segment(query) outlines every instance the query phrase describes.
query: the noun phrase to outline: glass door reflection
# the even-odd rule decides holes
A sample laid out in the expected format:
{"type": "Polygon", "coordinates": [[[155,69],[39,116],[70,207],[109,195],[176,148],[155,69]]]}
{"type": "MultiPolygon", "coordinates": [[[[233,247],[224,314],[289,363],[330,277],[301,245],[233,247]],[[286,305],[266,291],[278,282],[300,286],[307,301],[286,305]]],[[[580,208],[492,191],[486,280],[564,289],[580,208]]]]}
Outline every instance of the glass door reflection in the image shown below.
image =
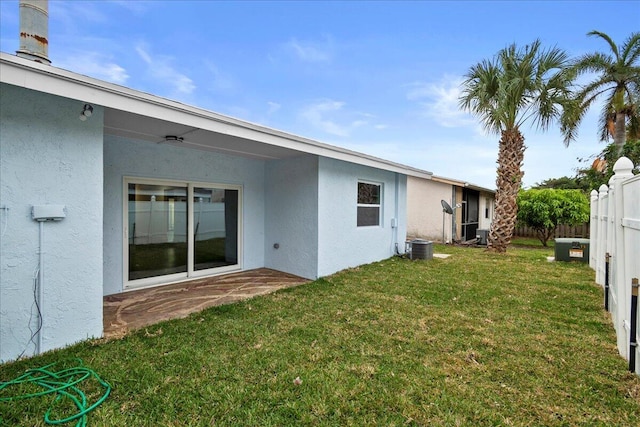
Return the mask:
{"type": "Polygon", "coordinates": [[[187,261],[188,257],[187,244],[187,187],[129,183],[128,188],[129,264],[129,280],[134,280],[171,274],[187,272],[187,261]]]}
{"type": "Polygon", "coordinates": [[[193,218],[192,216],[194,235],[194,270],[197,271],[238,264],[238,190],[233,190],[217,188],[194,187],[193,196],[193,218]]]}

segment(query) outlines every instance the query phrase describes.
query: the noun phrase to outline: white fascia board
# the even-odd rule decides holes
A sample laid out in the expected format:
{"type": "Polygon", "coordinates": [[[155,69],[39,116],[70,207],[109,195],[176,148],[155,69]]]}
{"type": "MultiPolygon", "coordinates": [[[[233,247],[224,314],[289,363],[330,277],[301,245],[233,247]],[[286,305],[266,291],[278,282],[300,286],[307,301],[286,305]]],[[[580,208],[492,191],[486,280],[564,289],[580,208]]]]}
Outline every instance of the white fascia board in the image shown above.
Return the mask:
{"type": "Polygon", "coordinates": [[[146,93],[96,79],[26,59],[0,52],[0,81],[10,84],[45,93],[78,100],[84,103],[93,103],[105,107],[159,119],[218,133],[225,134],[306,153],[340,160],[422,178],[429,179],[433,173],[419,169],[301,137],[229,117],[146,93]]]}
{"type": "Polygon", "coordinates": [[[465,183],[462,181],[452,179],[438,176],[434,175],[432,178],[434,181],[454,186],[458,186],[463,187],[465,183]]]}
{"type": "Polygon", "coordinates": [[[468,188],[478,191],[486,192],[495,194],[495,190],[483,187],[467,182],[449,178],[433,175],[432,180],[443,183],[456,186],[468,188]]]}

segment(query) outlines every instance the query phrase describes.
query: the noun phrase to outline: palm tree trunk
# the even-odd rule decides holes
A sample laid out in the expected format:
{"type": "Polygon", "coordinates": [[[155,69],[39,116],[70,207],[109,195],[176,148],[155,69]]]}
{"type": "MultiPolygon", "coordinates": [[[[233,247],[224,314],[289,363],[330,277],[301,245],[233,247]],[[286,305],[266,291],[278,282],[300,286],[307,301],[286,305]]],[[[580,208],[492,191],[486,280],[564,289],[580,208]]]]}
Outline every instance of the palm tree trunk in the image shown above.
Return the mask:
{"type": "Polygon", "coordinates": [[[524,174],[521,169],[525,152],[524,139],[518,128],[502,131],[499,147],[497,177],[496,183],[497,187],[495,206],[495,214],[489,235],[487,250],[500,253],[505,252],[511,240],[515,226],[517,214],[517,195],[520,188],[522,178],[524,174]]]}
{"type": "Polygon", "coordinates": [[[626,141],[626,131],[625,122],[626,116],[625,112],[616,112],[615,126],[614,141],[617,151],[617,155],[619,158],[622,154],[622,151],[626,141]]]}

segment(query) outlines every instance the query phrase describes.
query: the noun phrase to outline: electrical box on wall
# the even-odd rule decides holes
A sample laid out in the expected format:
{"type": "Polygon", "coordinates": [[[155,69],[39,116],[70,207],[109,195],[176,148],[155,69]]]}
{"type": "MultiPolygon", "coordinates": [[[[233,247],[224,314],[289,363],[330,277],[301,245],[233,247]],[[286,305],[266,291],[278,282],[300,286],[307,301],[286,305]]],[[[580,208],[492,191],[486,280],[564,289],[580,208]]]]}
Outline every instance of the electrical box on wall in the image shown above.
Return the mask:
{"type": "Polygon", "coordinates": [[[47,221],[60,221],[66,217],[66,205],[32,205],[32,215],[33,219],[40,222],[47,221]]]}

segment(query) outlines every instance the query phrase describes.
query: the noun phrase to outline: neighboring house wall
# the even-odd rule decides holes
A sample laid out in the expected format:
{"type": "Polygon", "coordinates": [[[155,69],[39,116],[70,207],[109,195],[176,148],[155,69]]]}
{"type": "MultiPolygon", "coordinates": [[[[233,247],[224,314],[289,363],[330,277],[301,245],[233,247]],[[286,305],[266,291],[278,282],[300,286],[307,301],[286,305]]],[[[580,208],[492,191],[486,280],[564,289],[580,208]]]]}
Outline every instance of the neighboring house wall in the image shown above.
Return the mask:
{"type": "MultiPolygon", "coordinates": [[[[408,219],[408,227],[407,232],[408,236],[413,237],[436,241],[442,241],[443,231],[443,210],[441,201],[442,199],[454,207],[455,203],[452,199],[452,185],[425,179],[408,176],[407,193],[408,219]]],[[[444,223],[445,221],[445,241],[451,241],[452,215],[445,214],[444,223]]]]}
{"type": "Polygon", "coordinates": [[[243,269],[250,269],[264,266],[264,230],[265,218],[264,179],[265,169],[263,161],[196,150],[124,139],[106,135],[105,139],[104,194],[105,207],[104,218],[104,259],[105,263],[104,278],[104,295],[123,292],[123,180],[124,176],[210,183],[238,184],[243,186],[242,263],[243,269]]]}
{"type": "MultiPolygon", "coordinates": [[[[408,181],[408,197],[407,201],[408,211],[408,236],[412,238],[419,238],[441,242],[443,238],[443,221],[441,200],[445,200],[455,210],[452,215],[446,214],[444,218],[444,242],[451,242],[452,236],[456,240],[461,240],[464,227],[463,206],[465,190],[473,194],[478,194],[477,200],[478,216],[477,229],[489,229],[493,218],[495,193],[473,189],[477,187],[465,187],[463,182],[456,186],[455,181],[443,182],[435,178],[431,180],[409,176],[408,181]],[[460,204],[460,208],[455,207],[460,204]]],[[[465,229],[469,232],[474,232],[476,225],[465,229]]],[[[472,239],[476,236],[467,236],[467,239],[472,239]]]]}
{"type": "MultiPolygon", "coordinates": [[[[455,208],[453,216],[454,220],[453,229],[454,240],[461,240],[463,236],[462,235],[463,221],[463,210],[460,208],[455,208]]],[[[461,206],[464,200],[463,191],[463,187],[457,186],[453,186],[452,189],[454,196],[451,205],[453,208],[457,205],[461,206]]]]}
{"type": "MultiPolygon", "coordinates": [[[[318,278],[318,156],[307,155],[291,159],[275,160],[266,163],[265,178],[265,211],[265,237],[264,241],[265,267],[287,272],[311,279],[318,278]]],[[[248,244],[253,244],[248,237],[248,244]]]]}
{"type": "Polygon", "coordinates": [[[406,175],[358,165],[337,160],[321,157],[319,161],[318,205],[318,276],[322,277],[346,268],[387,258],[394,255],[396,241],[400,246],[400,252],[404,250],[404,242],[406,234],[406,175]],[[359,180],[382,184],[381,226],[357,227],[357,188],[359,180]],[[392,227],[393,218],[399,227],[392,227]]]}
{"type": "Polygon", "coordinates": [[[91,119],[84,122],[77,119],[83,106],[80,102],[3,84],[0,88],[0,122],[2,126],[0,149],[0,206],[6,208],[0,211],[0,278],[0,362],[17,358],[24,351],[27,356],[35,353],[35,345],[29,341],[37,326],[38,319],[34,301],[34,276],[38,266],[39,224],[31,216],[31,205],[62,204],[67,208],[66,218],[59,222],[43,222],[43,303],[41,309],[44,321],[42,333],[42,351],[58,348],[87,338],[102,336],[102,285],[103,155],[103,109],[95,106],[91,119]]]}
{"type": "Polygon", "coordinates": [[[489,230],[493,219],[494,211],[494,201],[495,199],[494,194],[486,192],[480,192],[479,207],[479,229],[484,229],[489,230]]]}

